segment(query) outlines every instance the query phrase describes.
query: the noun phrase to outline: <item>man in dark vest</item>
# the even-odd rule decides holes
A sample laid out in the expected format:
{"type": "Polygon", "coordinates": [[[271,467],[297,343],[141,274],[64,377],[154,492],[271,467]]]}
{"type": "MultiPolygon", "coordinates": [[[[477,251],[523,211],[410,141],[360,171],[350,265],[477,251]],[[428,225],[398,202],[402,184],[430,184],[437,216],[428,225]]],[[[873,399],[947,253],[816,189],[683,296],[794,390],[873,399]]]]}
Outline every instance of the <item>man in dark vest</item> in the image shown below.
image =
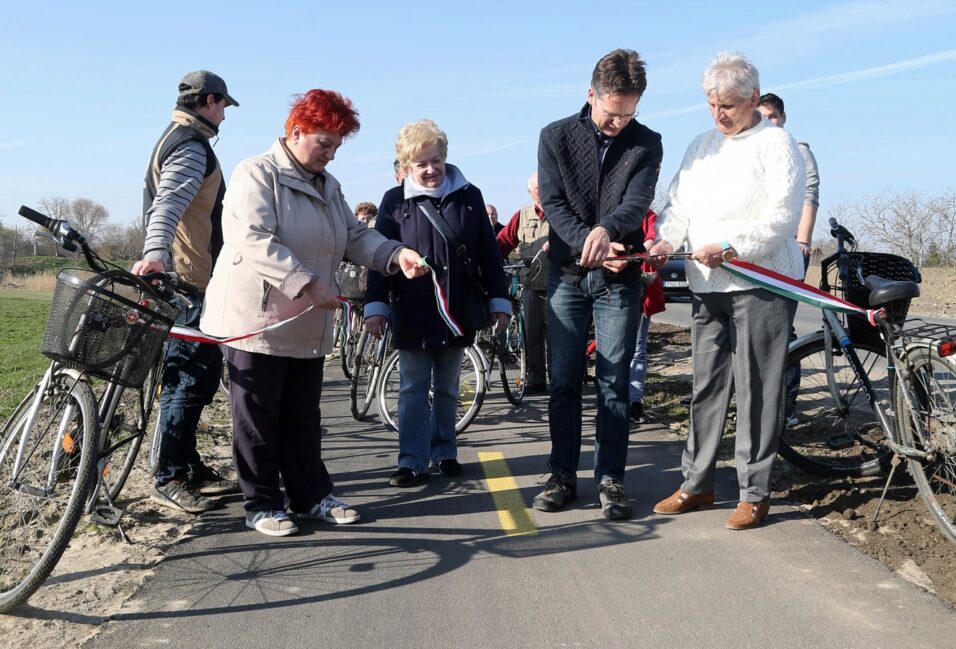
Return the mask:
{"type": "Polygon", "coordinates": [[[538,154],[539,190],[543,209],[550,225],[549,248],[548,320],[551,364],[549,423],[552,446],[549,462],[551,475],[543,491],[532,500],[535,510],[557,511],[576,498],[576,477],[580,455],[582,418],[582,389],[589,324],[593,317],[597,344],[596,379],[598,390],[594,474],[604,517],[611,519],[629,518],[632,511],[623,488],[628,448],[629,415],[628,376],[640,317],[643,290],[641,264],[607,259],[611,256],[644,251],[643,218],[654,196],[662,158],[661,136],[634,120],[646,83],[645,64],[633,50],[618,49],[604,56],[595,66],[585,106],[576,114],[546,126],[540,133],[538,154]]]}
{"type": "MultiPolygon", "coordinates": [[[[153,150],[145,177],[144,202],[145,241],[143,258],[133,266],[132,273],[142,274],[173,269],[202,292],[208,284],[216,257],[222,245],[221,212],[225,185],[221,168],[210,143],[225,117],[225,107],[239,105],[228,93],[225,82],[212,72],[201,70],[186,74],[179,86],[179,96],[171,121],[153,150]]],[[[222,357],[218,346],[171,339],[164,362],[160,403],[161,444],[155,485],[150,499],[166,506],[197,514],[211,509],[216,505],[208,496],[238,492],[238,483],[225,478],[202,462],[196,448],[196,431],[203,408],[211,402],[217,388],[222,368],[222,357]]],[[[177,324],[198,327],[202,304],[181,301],[177,324]]]]}
{"type": "Polygon", "coordinates": [[[521,276],[523,286],[522,301],[527,351],[527,381],[526,394],[544,392],[546,384],[545,339],[547,334],[546,321],[546,299],[548,276],[547,254],[549,227],[541,206],[538,190],[538,175],[535,171],[528,180],[528,190],[534,204],[522,208],[513,215],[507,226],[498,233],[497,240],[502,258],[506,259],[516,248],[520,257],[527,265],[521,276]]]}

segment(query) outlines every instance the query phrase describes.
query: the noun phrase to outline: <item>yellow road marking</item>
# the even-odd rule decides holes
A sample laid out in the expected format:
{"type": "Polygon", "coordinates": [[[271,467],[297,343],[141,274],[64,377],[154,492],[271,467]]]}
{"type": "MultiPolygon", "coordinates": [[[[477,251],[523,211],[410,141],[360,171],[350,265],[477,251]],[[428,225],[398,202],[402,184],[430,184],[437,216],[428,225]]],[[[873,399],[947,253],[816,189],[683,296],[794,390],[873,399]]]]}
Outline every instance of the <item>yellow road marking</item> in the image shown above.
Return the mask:
{"type": "Polygon", "coordinates": [[[490,491],[496,507],[501,525],[507,535],[532,535],[537,533],[537,528],[522,498],[516,482],[511,474],[502,452],[479,452],[478,457],[485,475],[487,487],[490,491]]]}

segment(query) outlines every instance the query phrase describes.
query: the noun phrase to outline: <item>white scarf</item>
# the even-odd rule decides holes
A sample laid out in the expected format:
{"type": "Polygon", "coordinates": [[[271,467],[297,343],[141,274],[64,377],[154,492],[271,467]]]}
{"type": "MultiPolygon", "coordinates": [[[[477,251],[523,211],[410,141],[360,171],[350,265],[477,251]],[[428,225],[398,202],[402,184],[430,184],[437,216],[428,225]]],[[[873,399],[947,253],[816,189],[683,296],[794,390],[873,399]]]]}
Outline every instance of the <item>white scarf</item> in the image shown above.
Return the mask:
{"type": "Polygon", "coordinates": [[[427,188],[418,184],[412,179],[410,175],[405,177],[405,183],[404,196],[406,199],[418,196],[426,196],[434,198],[443,198],[450,188],[450,180],[446,172],[442,185],[436,188],[427,188]]]}

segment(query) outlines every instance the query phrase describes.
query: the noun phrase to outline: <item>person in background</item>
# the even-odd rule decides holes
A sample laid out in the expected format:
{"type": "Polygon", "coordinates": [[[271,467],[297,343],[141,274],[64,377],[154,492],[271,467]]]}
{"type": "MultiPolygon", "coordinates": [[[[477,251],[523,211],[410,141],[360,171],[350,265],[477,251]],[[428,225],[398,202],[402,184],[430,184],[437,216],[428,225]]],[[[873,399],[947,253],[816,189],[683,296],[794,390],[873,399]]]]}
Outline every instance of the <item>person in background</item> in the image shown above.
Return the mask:
{"type": "Polygon", "coordinates": [[[393,167],[396,184],[401,185],[405,176],[405,170],[401,168],[399,161],[396,159],[393,163],[393,167]]]}
{"type": "MultiPolygon", "coordinates": [[[[145,240],[143,258],[132,266],[132,273],[140,275],[174,269],[201,292],[205,290],[222,243],[221,216],[225,186],[221,169],[209,140],[218,136],[220,124],[225,120],[225,108],[239,105],[229,94],[222,78],[208,71],[198,70],[186,75],[179,84],[179,96],[170,123],[153,149],[146,175],[144,193],[145,240]]],[[[218,345],[170,339],[162,371],[159,422],[161,439],[155,485],[149,499],[161,505],[195,514],[206,512],[216,505],[208,496],[238,492],[238,483],[225,478],[202,462],[197,450],[196,431],[204,407],[212,402],[222,370],[222,356],[218,345]]],[[[178,325],[196,327],[199,322],[202,303],[191,304],[177,297],[178,325]]]]}
{"type": "Polygon", "coordinates": [[[639,101],[646,88],[645,64],[634,50],[617,49],[601,58],[593,70],[586,103],[578,113],[552,123],[541,130],[538,152],[539,189],[542,207],[550,225],[549,250],[548,320],[551,364],[549,411],[551,450],[548,465],[551,474],[543,490],[534,499],[531,506],[541,511],[557,511],[576,498],[582,423],[582,390],[589,325],[593,317],[597,344],[596,376],[598,388],[594,474],[603,515],[609,519],[630,518],[632,510],[623,487],[628,451],[629,417],[628,387],[629,361],[633,357],[643,292],[641,266],[607,257],[644,251],[643,218],[653,199],[663,153],[660,135],[635,120],[639,101]]]}
{"type": "Polygon", "coordinates": [[[207,293],[200,327],[215,336],[233,336],[297,317],[274,330],[225,344],[233,421],[233,450],[246,511],[245,525],[267,536],[286,536],[299,530],[286,511],[286,498],[295,517],[348,525],[360,519],[359,513],[333,495],[333,483],[321,456],[321,397],[325,355],[333,349],[333,311],[341,306],[331,272],[345,257],[389,275],[400,270],[409,278],[427,273],[417,253],[397,242],[390,241],[358,221],[344,199],[339,182],[326,170],[345,139],[359,130],[358,115],[350,101],[334,91],[315,89],[295,98],[285,124],[285,135],[278,138],[267,152],[240,162],[232,176],[223,209],[224,244],[207,293]]]}
{"type": "Polygon", "coordinates": [[[355,208],[355,216],[357,220],[366,224],[367,228],[374,229],[375,223],[375,219],[378,209],[374,203],[365,201],[367,202],[360,202],[355,208]]]}
{"type": "Polygon", "coordinates": [[[394,347],[399,350],[400,388],[398,399],[399,454],[397,471],[390,477],[390,485],[406,489],[427,479],[430,464],[443,475],[457,478],[464,470],[457,458],[456,433],[459,381],[464,349],[473,343],[476,330],[496,323],[503,329],[511,310],[502,263],[479,189],[468,181],[457,167],[447,163],[448,138],[434,121],[425,119],[403,126],[396,141],[396,155],[406,175],[402,184],[384,193],[375,229],[386,237],[419,250],[435,273],[434,278],[387,277],[375,271],[369,273],[365,320],[367,329],[376,337],[382,337],[388,318],[394,347]],[[487,299],[488,311],[478,310],[479,322],[471,321],[473,301],[487,299]],[[455,237],[465,249],[459,252],[432,220],[455,237]],[[437,281],[447,301],[447,307],[436,298],[433,280],[437,281]]]}
{"type": "Polygon", "coordinates": [[[498,221],[498,213],[496,207],[493,205],[489,204],[485,206],[488,217],[494,231],[496,236],[505,226],[498,221]]]}
{"type": "MultiPolygon", "coordinates": [[[[819,203],[819,172],[815,157],[807,143],[798,141],[797,145],[803,157],[806,170],[806,188],[801,218],[797,231],[797,243],[803,255],[804,267],[804,279],[810,262],[812,247],[812,240],[819,203]]],[[[800,370],[798,365],[788,369],[785,379],[787,384],[787,392],[785,412],[785,426],[794,426],[798,424],[796,401],[800,386],[800,370]]],[[[780,97],[771,92],[760,96],[758,110],[764,118],[776,126],[783,128],[787,120],[784,103],[780,97]]],[[[790,341],[796,340],[797,336],[795,328],[791,326],[790,341]]]]}
{"type": "Polygon", "coordinates": [[[527,353],[527,379],[526,394],[545,392],[547,379],[545,354],[547,331],[546,307],[548,268],[547,259],[548,237],[550,229],[541,206],[538,190],[538,173],[534,172],[529,178],[527,188],[533,203],[517,211],[506,226],[497,234],[497,241],[502,258],[507,258],[510,253],[517,249],[520,258],[528,267],[522,271],[521,280],[523,285],[522,302],[527,353]]]}
{"type": "MultiPolygon", "coordinates": [[[[811,254],[813,233],[819,206],[819,188],[820,180],[817,162],[807,142],[798,141],[797,145],[803,157],[806,170],[806,187],[800,223],[798,227],[796,239],[804,258],[804,272],[808,268],[811,254]]],[[[758,110],[762,116],[776,126],[783,128],[787,121],[783,99],[772,93],[766,93],[759,98],[758,110]]]]}
{"type": "Polygon", "coordinates": [[[803,276],[803,258],[795,239],[806,183],[803,159],[791,135],[762,119],[758,110],[759,74],[751,62],[739,54],[720,53],[704,73],[702,85],[716,128],[693,139],[672,182],[658,224],[658,239],[650,251],[652,264],[663,264],[667,256],[686,242],[694,257],[686,266],[692,302],[693,391],[689,434],[680,465],[685,480],[673,494],[655,505],[654,512],[673,516],[713,504],[716,461],[731,398],[736,385],[736,422],[735,455],[740,501],[724,526],[737,531],[758,527],[768,515],[772,470],[783,419],[782,382],[789,335],[797,303],[721,270],[721,264],[739,258],[794,279],[803,276]]]}
{"type": "MultiPolygon", "coordinates": [[[[636,423],[646,423],[646,416],[643,406],[644,389],[648,363],[647,346],[649,327],[652,315],[666,310],[662,283],[659,276],[647,261],[641,264],[645,291],[642,307],[642,315],[637,338],[635,352],[630,364],[629,398],[631,419],[636,423]]],[[[656,226],[657,214],[649,209],[643,223],[645,238],[645,248],[652,247],[656,235],[656,226]]]]}

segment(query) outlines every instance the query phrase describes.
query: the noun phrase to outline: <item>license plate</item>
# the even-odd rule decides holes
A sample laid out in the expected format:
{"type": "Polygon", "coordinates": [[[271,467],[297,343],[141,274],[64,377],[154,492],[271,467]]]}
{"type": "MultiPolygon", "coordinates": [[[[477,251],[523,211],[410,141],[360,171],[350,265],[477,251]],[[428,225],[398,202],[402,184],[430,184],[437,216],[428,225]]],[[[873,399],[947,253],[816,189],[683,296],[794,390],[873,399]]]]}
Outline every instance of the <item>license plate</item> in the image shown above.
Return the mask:
{"type": "Polygon", "coordinates": [[[663,288],[686,288],[688,285],[688,281],[663,281],[663,288]]]}

